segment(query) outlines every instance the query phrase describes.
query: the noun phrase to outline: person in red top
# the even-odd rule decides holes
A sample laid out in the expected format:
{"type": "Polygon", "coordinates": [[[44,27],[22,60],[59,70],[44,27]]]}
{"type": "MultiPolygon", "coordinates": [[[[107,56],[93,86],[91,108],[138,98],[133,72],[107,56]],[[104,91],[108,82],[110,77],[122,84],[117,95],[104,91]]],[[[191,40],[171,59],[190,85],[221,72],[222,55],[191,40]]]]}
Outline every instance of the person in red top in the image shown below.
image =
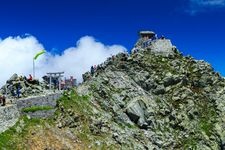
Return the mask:
{"type": "Polygon", "coordinates": [[[29,74],[29,76],[28,81],[32,81],[33,79],[31,74],[29,74]]]}

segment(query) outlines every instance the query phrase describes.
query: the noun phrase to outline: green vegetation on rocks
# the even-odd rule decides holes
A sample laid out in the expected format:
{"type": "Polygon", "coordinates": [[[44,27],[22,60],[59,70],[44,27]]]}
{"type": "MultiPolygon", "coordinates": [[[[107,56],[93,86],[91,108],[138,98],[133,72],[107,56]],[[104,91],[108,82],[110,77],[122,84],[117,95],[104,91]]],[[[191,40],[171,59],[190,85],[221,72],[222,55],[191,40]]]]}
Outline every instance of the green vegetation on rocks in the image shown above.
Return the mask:
{"type": "Polygon", "coordinates": [[[22,111],[26,113],[31,112],[41,111],[45,110],[49,110],[54,109],[53,107],[49,106],[34,106],[30,107],[27,107],[22,109],[22,111]]]}
{"type": "Polygon", "coordinates": [[[30,118],[24,116],[17,122],[15,126],[12,127],[8,130],[3,133],[0,134],[0,148],[3,149],[8,150],[15,149],[13,150],[25,149],[29,149],[29,146],[26,140],[28,140],[30,132],[32,132],[32,129],[36,126],[44,126],[44,124],[49,123],[51,124],[53,122],[49,120],[38,119],[30,118]]]}
{"type": "Polygon", "coordinates": [[[115,56],[114,60],[109,59],[102,65],[104,69],[97,70],[91,80],[87,80],[85,83],[78,87],[78,93],[83,94],[87,93],[91,95],[92,102],[97,104],[100,115],[108,114],[108,120],[112,121],[116,124],[111,124],[110,128],[118,128],[111,133],[114,135],[118,135],[117,139],[123,139],[118,141],[114,139],[121,147],[127,145],[129,149],[145,149],[144,148],[153,149],[219,149],[224,146],[225,142],[224,123],[225,89],[225,80],[218,73],[214,71],[210,64],[203,61],[199,61],[189,56],[184,56],[172,45],[167,43],[170,41],[168,39],[155,41],[148,48],[136,47],[139,51],[130,55],[124,54],[119,54],[115,56]],[[138,127],[136,128],[128,128],[128,125],[138,127]],[[116,127],[118,123],[122,129],[116,127]],[[134,134],[139,132],[139,137],[134,134]],[[126,134],[119,134],[124,131],[126,134]],[[133,141],[134,145],[131,144],[133,141]]]}
{"type": "MultiPolygon", "coordinates": [[[[61,128],[69,128],[73,134],[75,134],[81,142],[81,147],[83,147],[83,149],[100,149],[98,148],[105,149],[115,149],[117,145],[107,144],[107,140],[108,136],[106,133],[99,133],[101,132],[96,130],[99,128],[95,129],[96,125],[93,125],[93,106],[91,105],[90,96],[87,95],[83,96],[79,96],[76,91],[76,89],[72,89],[71,91],[65,92],[64,93],[62,97],[58,100],[57,105],[58,110],[57,108],[55,119],[56,118],[57,127],[61,128]]],[[[101,127],[101,123],[96,120],[97,122],[96,126],[100,125],[101,127]]]]}

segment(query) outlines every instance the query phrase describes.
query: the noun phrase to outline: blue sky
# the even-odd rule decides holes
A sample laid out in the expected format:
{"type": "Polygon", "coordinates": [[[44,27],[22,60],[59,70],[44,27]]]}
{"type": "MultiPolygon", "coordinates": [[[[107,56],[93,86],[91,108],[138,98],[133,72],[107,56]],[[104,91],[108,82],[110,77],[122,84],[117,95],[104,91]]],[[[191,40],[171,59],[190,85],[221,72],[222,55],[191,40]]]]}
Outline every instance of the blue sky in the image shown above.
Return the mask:
{"type": "Polygon", "coordinates": [[[23,36],[27,33],[32,35],[37,38],[39,42],[43,44],[45,49],[51,50],[55,53],[60,53],[69,47],[74,46],[80,38],[87,35],[92,36],[97,40],[107,45],[118,44],[122,45],[129,50],[133,47],[137,39],[137,31],[143,29],[147,29],[155,31],[159,35],[163,35],[171,40],[174,45],[186,55],[189,54],[198,59],[203,59],[212,64],[215,69],[225,75],[224,59],[225,55],[225,0],[108,0],[31,0],[1,0],[0,5],[0,38],[4,39],[10,36],[23,36]]]}

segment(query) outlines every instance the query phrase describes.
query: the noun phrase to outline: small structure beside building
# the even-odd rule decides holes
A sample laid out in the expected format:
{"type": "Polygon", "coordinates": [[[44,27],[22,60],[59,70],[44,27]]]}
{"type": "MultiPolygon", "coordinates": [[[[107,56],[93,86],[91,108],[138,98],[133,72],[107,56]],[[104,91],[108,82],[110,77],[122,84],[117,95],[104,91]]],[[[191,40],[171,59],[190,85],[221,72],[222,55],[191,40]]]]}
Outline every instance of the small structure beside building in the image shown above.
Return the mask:
{"type": "Polygon", "coordinates": [[[71,75],[69,79],[65,78],[64,83],[65,81],[65,84],[63,88],[64,89],[69,89],[74,87],[77,86],[77,80],[72,76],[71,75]]]}

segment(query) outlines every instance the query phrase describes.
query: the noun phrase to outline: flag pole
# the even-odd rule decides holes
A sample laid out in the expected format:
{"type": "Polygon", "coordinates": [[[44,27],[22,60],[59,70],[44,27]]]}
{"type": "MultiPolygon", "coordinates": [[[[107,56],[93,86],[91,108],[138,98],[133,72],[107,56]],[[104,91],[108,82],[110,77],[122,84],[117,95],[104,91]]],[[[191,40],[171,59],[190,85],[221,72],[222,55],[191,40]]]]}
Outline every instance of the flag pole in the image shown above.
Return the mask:
{"type": "Polygon", "coordinates": [[[35,63],[33,58],[33,78],[35,78],[35,63]]]}
{"type": "Polygon", "coordinates": [[[35,60],[41,55],[45,53],[45,50],[43,50],[39,52],[33,57],[33,78],[35,78],[35,60]]]}

